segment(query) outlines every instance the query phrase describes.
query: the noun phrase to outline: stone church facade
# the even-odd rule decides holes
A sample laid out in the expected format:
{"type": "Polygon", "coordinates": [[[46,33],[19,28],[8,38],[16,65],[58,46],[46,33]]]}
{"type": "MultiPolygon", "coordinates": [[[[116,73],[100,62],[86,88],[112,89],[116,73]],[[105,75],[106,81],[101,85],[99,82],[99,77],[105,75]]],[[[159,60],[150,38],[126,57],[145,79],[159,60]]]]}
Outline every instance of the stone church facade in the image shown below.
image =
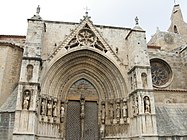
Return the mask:
{"type": "Polygon", "coordinates": [[[27,36],[22,36],[0,35],[0,62],[1,66],[0,73],[0,139],[5,140],[116,140],[120,139],[125,140],[187,140],[187,25],[183,19],[181,10],[179,5],[174,5],[171,17],[171,25],[166,33],[158,29],[147,44],[145,31],[139,25],[137,17],[135,28],[114,27],[99,25],[94,25],[87,13],[79,23],[48,21],[42,19],[39,14],[40,9],[38,8],[36,14],[28,21],[27,36]]]}

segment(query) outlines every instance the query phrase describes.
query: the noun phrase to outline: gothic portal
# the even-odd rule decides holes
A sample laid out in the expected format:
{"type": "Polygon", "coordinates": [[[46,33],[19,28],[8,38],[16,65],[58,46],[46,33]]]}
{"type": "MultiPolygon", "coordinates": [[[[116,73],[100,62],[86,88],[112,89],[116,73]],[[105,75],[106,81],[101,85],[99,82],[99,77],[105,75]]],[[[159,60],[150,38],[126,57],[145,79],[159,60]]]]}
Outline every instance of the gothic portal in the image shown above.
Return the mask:
{"type": "Polygon", "coordinates": [[[131,28],[107,26],[103,25],[94,25],[87,13],[79,23],[52,21],[43,20],[40,16],[40,9],[38,6],[36,14],[28,21],[27,36],[14,36],[0,35],[0,139],[5,140],[120,140],[187,140],[187,45],[187,24],[184,22],[181,10],[179,5],[174,5],[171,20],[171,25],[167,32],[163,32],[158,29],[147,44],[145,31],[141,28],[138,22],[138,18],[135,19],[136,23],[135,27],[131,28]]]}
{"type": "Polygon", "coordinates": [[[88,139],[92,140],[99,139],[99,135],[98,116],[98,107],[97,103],[98,101],[98,97],[97,92],[94,86],[88,81],[84,79],[80,79],[72,85],[68,92],[67,114],[66,121],[66,139],[88,139]]]}

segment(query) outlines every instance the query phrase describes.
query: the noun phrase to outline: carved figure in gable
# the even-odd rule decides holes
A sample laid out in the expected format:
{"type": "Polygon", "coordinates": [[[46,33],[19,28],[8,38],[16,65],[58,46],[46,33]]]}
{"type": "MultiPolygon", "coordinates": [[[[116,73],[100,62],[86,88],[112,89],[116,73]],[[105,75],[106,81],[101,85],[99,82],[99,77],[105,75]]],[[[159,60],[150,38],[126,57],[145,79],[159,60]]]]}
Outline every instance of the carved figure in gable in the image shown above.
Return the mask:
{"type": "Polygon", "coordinates": [[[103,100],[101,103],[102,107],[101,108],[101,121],[104,125],[105,121],[105,114],[106,116],[105,112],[106,114],[105,107],[105,102],[103,100]]]}
{"type": "Polygon", "coordinates": [[[29,90],[25,90],[23,96],[23,104],[22,105],[24,110],[28,110],[30,105],[30,101],[31,95],[29,90]]]}
{"type": "Polygon", "coordinates": [[[144,99],[144,112],[147,113],[151,113],[150,102],[150,100],[148,96],[145,96],[144,99]]]}
{"type": "Polygon", "coordinates": [[[42,115],[46,115],[46,100],[47,99],[43,98],[41,100],[41,109],[40,114],[42,115]]]}
{"type": "Polygon", "coordinates": [[[147,74],[146,73],[142,73],[141,76],[142,82],[142,86],[143,88],[147,88],[148,84],[147,86],[147,74]]]}
{"type": "Polygon", "coordinates": [[[27,77],[27,81],[29,81],[33,76],[33,65],[29,64],[28,66],[27,64],[27,75],[26,73],[27,77]]]}
{"type": "Polygon", "coordinates": [[[52,103],[51,99],[49,99],[47,105],[47,116],[52,116],[52,103]]]}
{"type": "Polygon", "coordinates": [[[55,98],[53,105],[53,111],[52,109],[53,113],[53,117],[57,117],[57,100],[55,98]]]}

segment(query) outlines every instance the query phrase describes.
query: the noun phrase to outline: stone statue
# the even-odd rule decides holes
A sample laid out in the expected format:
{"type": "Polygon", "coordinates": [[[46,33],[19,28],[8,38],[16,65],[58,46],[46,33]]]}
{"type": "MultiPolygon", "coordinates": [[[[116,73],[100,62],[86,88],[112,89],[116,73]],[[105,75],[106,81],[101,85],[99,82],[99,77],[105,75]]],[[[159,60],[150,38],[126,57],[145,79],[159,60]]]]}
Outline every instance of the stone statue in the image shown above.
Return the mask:
{"type": "Polygon", "coordinates": [[[84,128],[85,130],[84,124],[85,110],[85,99],[84,95],[81,94],[80,101],[80,108],[81,106],[80,112],[81,126],[81,140],[83,139],[84,135],[84,128]]]}
{"type": "Polygon", "coordinates": [[[103,101],[102,105],[101,114],[101,120],[104,125],[105,122],[105,105],[103,101]]]}
{"type": "Polygon", "coordinates": [[[113,123],[114,115],[113,103],[110,103],[109,114],[111,123],[112,121],[113,123]]]}
{"type": "Polygon", "coordinates": [[[60,118],[62,124],[64,120],[65,111],[63,103],[61,103],[60,112],[60,118]]]}
{"type": "Polygon", "coordinates": [[[24,97],[23,102],[23,109],[28,110],[29,109],[30,101],[30,91],[26,90],[24,93],[24,95],[23,99],[24,97]]]}
{"type": "Polygon", "coordinates": [[[120,106],[119,101],[116,105],[116,117],[119,122],[120,116],[120,106]]]}
{"type": "Polygon", "coordinates": [[[138,97],[134,96],[133,97],[133,114],[134,116],[138,115],[139,111],[138,104],[138,97]]]}
{"type": "Polygon", "coordinates": [[[85,116],[84,112],[85,114],[85,98],[82,94],[80,98],[81,110],[80,115],[81,119],[84,119],[84,114],[85,116]]]}
{"type": "Polygon", "coordinates": [[[51,116],[52,114],[52,104],[51,100],[49,100],[47,106],[47,116],[51,116]]]}
{"type": "Polygon", "coordinates": [[[138,97],[136,97],[135,100],[135,114],[138,115],[139,113],[139,108],[138,101],[138,97]]]}
{"type": "Polygon", "coordinates": [[[46,110],[46,106],[45,99],[42,99],[41,106],[41,115],[45,115],[46,110]]]}
{"type": "Polygon", "coordinates": [[[53,108],[53,117],[57,117],[57,103],[58,102],[54,101],[53,108]]]}
{"type": "Polygon", "coordinates": [[[104,125],[101,125],[100,130],[100,135],[103,140],[105,134],[104,131],[105,127],[104,129],[104,125]]]}
{"type": "Polygon", "coordinates": [[[142,73],[141,76],[142,80],[142,84],[143,88],[147,88],[147,74],[146,73],[142,73]]]}
{"type": "Polygon", "coordinates": [[[137,85],[136,74],[134,71],[133,78],[133,89],[136,89],[137,85]]]}
{"type": "Polygon", "coordinates": [[[124,100],[122,108],[122,116],[125,120],[127,117],[127,104],[124,100]]]}
{"type": "Polygon", "coordinates": [[[144,112],[147,113],[151,113],[150,104],[150,100],[148,96],[145,96],[144,99],[144,112]]]}
{"type": "Polygon", "coordinates": [[[39,16],[40,10],[40,6],[38,5],[36,12],[39,16]]]}

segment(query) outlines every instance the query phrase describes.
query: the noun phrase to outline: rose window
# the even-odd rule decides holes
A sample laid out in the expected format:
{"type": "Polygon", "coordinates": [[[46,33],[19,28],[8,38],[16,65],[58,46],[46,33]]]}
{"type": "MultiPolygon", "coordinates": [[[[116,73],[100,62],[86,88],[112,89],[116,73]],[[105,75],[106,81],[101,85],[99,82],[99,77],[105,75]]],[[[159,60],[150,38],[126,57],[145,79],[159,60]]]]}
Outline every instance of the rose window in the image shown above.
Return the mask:
{"type": "Polygon", "coordinates": [[[159,87],[167,86],[171,79],[172,74],[171,69],[167,63],[159,59],[152,59],[151,62],[151,67],[152,81],[154,86],[159,87]]]}

